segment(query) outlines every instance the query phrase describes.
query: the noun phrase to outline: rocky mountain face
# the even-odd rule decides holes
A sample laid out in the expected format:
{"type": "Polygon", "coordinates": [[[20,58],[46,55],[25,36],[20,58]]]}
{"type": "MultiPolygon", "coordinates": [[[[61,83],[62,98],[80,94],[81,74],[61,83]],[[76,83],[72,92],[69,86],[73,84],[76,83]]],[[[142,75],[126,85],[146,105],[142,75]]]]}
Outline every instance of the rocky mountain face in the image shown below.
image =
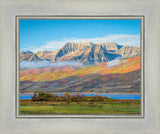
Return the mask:
{"type": "Polygon", "coordinates": [[[110,42],[108,43],[95,43],[95,45],[101,45],[106,48],[107,51],[115,51],[119,50],[122,46],[117,44],[118,43],[110,42]]]}
{"type": "Polygon", "coordinates": [[[89,65],[87,64],[92,64],[104,62],[110,61],[114,59],[119,56],[121,55],[117,54],[112,54],[107,52],[106,45],[94,44],[90,42],[84,42],[80,43],[68,43],[63,47],[60,49],[56,56],[52,61],[75,61],[83,63],[89,65]]]}
{"type": "Polygon", "coordinates": [[[37,61],[44,60],[46,59],[51,61],[52,62],[71,61],[81,62],[82,63],[86,65],[94,64],[98,63],[107,62],[113,60],[118,57],[124,58],[128,58],[138,56],[140,55],[140,49],[139,47],[129,46],[122,46],[117,44],[113,42],[109,43],[94,43],[88,41],[86,42],[75,43],[71,42],[66,43],[63,47],[56,51],[39,51],[35,54],[31,52],[21,52],[20,57],[20,61],[24,60],[33,61],[33,60],[37,61]]]}
{"type": "Polygon", "coordinates": [[[54,59],[57,54],[58,51],[39,51],[35,54],[41,59],[54,59]]]}
{"type": "Polygon", "coordinates": [[[20,62],[24,60],[25,61],[41,61],[41,60],[37,55],[32,52],[28,51],[26,52],[22,52],[21,50],[20,55],[20,62]]]}
{"type": "Polygon", "coordinates": [[[117,53],[121,55],[123,59],[124,58],[135,57],[140,55],[140,48],[139,47],[129,46],[124,46],[118,50],[117,53]]]}

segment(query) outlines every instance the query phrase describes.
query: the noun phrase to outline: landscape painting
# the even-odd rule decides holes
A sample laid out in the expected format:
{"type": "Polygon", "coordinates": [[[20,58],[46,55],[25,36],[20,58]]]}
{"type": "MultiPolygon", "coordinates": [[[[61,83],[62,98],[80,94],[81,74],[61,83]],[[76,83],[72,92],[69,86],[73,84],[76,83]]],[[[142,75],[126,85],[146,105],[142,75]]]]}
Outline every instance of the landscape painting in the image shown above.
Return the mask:
{"type": "Polygon", "coordinates": [[[142,97],[141,78],[142,77],[141,70],[141,20],[139,19],[86,19],[56,19],[19,19],[18,25],[19,31],[19,58],[18,56],[19,64],[19,82],[18,99],[19,115],[140,115],[142,106],[141,101],[142,97]]]}

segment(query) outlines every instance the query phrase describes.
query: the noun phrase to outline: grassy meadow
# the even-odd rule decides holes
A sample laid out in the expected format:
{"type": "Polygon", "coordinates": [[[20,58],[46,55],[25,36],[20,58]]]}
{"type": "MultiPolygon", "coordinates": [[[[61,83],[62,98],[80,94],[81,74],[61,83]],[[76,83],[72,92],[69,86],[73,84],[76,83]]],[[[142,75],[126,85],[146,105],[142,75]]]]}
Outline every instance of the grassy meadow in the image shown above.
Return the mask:
{"type": "Polygon", "coordinates": [[[58,114],[82,114],[80,115],[89,114],[110,114],[108,115],[117,114],[140,114],[140,100],[116,100],[108,102],[69,102],[71,103],[63,102],[44,101],[43,101],[21,100],[20,101],[20,115],[30,115],[37,114],[46,115],[53,114],[51,115],[58,114]]]}

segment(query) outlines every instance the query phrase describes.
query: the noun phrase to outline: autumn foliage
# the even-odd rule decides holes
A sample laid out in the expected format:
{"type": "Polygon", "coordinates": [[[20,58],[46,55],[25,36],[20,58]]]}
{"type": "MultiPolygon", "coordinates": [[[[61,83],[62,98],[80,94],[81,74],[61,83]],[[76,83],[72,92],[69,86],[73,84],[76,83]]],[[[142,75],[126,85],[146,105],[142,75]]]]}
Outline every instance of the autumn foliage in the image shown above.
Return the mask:
{"type": "MultiPolygon", "coordinates": [[[[140,70],[140,56],[137,56],[137,57],[125,59],[121,59],[120,62],[120,64],[112,67],[108,67],[107,65],[108,63],[106,62],[98,64],[99,65],[85,66],[79,67],[78,69],[71,66],[59,67],[51,67],[39,69],[29,69],[21,70],[20,73],[20,81],[36,81],[34,82],[53,81],[63,79],[68,77],[75,76],[79,78],[85,77],[87,75],[94,74],[103,75],[101,76],[108,74],[123,74],[128,73],[134,71],[140,70]]],[[[64,81],[64,84],[68,82],[66,81],[64,81]]]]}

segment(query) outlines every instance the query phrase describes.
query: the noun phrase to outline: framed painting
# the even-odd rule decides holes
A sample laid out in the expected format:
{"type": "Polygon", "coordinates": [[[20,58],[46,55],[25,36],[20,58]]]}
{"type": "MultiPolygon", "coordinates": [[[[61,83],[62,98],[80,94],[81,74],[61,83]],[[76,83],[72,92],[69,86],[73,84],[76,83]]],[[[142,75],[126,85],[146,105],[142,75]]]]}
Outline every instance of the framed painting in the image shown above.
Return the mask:
{"type": "Polygon", "coordinates": [[[143,117],[144,100],[143,97],[144,90],[143,83],[143,71],[144,30],[143,26],[144,22],[144,16],[138,16],[71,16],[16,16],[17,32],[17,82],[17,117],[95,117],[143,117]]]}
{"type": "Polygon", "coordinates": [[[159,48],[160,36],[159,27],[159,20],[160,4],[158,0],[148,1],[107,0],[103,1],[76,1],[70,0],[64,1],[52,0],[40,1],[42,0],[32,1],[19,1],[1,0],[0,3],[0,48],[0,59],[1,63],[0,70],[1,75],[0,84],[0,133],[7,134],[68,134],[95,134],[99,133],[104,134],[108,133],[111,134],[147,134],[145,133],[159,134],[160,128],[160,103],[159,62],[158,57],[160,57],[159,48]]]}

